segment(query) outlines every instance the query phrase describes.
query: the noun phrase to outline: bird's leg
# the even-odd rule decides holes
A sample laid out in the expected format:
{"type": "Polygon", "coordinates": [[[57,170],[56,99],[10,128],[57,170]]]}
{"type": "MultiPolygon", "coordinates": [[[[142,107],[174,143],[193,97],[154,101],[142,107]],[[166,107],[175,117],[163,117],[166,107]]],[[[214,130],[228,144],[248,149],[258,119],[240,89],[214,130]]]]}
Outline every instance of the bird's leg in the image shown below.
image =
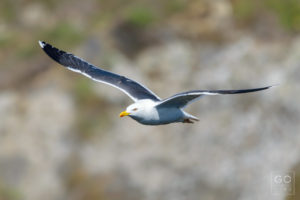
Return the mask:
{"type": "Polygon", "coordinates": [[[183,123],[195,123],[189,118],[187,118],[183,120],[183,123]]]}

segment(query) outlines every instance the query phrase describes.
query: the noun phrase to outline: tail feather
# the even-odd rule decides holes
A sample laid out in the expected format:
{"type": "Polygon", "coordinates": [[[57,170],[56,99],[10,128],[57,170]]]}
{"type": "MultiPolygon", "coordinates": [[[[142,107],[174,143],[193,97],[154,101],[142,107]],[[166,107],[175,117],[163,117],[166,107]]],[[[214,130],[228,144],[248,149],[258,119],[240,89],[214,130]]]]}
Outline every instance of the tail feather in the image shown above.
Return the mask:
{"type": "Polygon", "coordinates": [[[198,121],[200,120],[196,117],[188,113],[184,112],[185,116],[184,121],[183,119],[183,123],[193,123],[197,121],[198,121]]]}

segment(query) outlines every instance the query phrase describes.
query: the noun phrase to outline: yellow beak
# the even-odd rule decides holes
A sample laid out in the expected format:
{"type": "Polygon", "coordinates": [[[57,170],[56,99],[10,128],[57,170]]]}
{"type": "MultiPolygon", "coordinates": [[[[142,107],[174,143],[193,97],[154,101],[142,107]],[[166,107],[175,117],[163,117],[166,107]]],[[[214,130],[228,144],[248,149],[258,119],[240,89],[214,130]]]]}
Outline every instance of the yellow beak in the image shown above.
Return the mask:
{"type": "Polygon", "coordinates": [[[129,113],[125,111],[121,112],[119,116],[122,117],[129,115],[131,113],[129,113]]]}

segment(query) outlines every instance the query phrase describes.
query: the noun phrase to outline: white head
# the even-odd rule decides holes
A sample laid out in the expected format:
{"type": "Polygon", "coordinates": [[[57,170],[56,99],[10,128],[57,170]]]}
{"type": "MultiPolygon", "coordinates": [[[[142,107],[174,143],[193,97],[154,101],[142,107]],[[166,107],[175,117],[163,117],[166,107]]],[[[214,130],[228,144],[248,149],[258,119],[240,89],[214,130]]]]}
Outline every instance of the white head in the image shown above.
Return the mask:
{"type": "Polygon", "coordinates": [[[126,109],[127,110],[120,113],[120,117],[129,116],[133,118],[144,118],[147,113],[152,111],[155,105],[155,102],[151,101],[153,100],[148,100],[144,99],[146,100],[141,100],[128,106],[126,109]]]}

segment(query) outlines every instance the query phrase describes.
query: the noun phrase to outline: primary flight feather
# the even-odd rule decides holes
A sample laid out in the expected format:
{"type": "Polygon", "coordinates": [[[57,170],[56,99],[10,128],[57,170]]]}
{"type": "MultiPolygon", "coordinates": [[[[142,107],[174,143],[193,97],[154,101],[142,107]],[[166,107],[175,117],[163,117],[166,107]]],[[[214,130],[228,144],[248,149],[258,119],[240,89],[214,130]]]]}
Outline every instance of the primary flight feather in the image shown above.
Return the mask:
{"type": "Polygon", "coordinates": [[[120,117],[129,116],[139,122],[146,125],[154,125],[167,124],[175,122],[192,123],[199,120],[182,109],[202,96],[209,95],[213,95],[234,94],[254,92],[270,88],[271,86],[250,89],[232,90],[196,90],[179,93],[172,96],[166,99],[162,100],[159,97],[146,87],[139,83],[123,76],[101,69],[70,53],[58,49],[45,42],[39,41],[41,47],[49,57],[70,70],[84,75],[98,82],[104,83],[119,89],[130,97],[135,102],[126,108],[126,111],[120,112],[120,117]]]}

